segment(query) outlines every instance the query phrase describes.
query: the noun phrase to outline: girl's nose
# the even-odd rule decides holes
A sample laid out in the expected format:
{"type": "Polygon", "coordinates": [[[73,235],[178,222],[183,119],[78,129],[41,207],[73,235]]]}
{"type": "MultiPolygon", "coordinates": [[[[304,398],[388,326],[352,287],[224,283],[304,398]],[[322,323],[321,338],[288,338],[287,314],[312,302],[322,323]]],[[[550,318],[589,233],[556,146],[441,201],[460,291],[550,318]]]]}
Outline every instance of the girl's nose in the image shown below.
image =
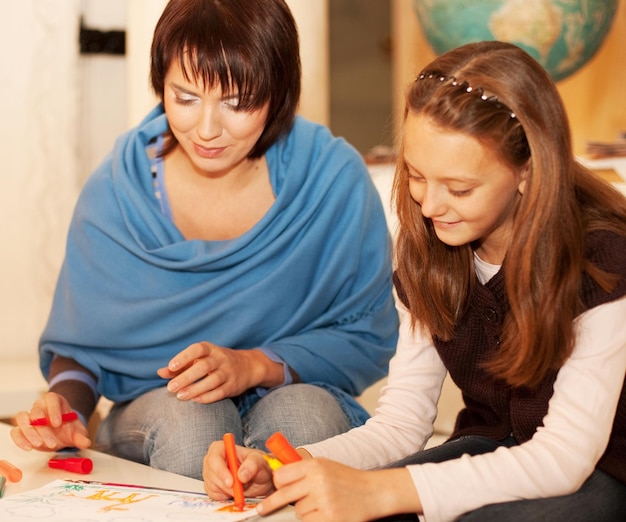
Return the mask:
{"type": "Polygon", "coordinates": [[[436,187],[428,186],[424,192],[421,202],[421,211],[423,216],[429,218],[439,216],[445,213],[446,207],[443,195],[440,188],[436,187]]]}

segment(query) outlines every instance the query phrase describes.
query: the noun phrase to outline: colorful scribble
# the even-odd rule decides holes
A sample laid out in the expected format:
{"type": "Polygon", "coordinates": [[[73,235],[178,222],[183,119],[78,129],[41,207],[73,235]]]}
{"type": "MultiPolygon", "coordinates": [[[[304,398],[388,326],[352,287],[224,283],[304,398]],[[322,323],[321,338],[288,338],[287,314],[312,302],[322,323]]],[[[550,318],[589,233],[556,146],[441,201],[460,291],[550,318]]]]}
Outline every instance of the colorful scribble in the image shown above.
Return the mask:
{"type": "Polygon", "coordinates": [[[221,507],[216,511],[221,512],[241,512],[256,509],[256,503],[246,503],[243,508],[238,508],[234,503],[226,506],[221,507]]]}

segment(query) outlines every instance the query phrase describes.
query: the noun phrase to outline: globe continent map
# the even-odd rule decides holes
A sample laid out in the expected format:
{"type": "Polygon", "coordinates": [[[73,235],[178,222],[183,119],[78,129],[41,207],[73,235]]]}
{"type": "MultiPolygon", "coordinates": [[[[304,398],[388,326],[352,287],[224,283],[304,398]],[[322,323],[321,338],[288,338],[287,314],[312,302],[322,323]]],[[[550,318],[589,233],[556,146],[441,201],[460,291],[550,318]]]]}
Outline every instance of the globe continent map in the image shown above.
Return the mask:
{"type": "Polygon", "coordinates": [[[434,51],[440,54],[466,43],[485,40],[502,40],[518,45],[539,61],[555,81],[563,79],[577,71],[591,59],[600,47],[611,27],[618,5],[618,0],[413,0],[414,9],[423,32],[434,51]]]}

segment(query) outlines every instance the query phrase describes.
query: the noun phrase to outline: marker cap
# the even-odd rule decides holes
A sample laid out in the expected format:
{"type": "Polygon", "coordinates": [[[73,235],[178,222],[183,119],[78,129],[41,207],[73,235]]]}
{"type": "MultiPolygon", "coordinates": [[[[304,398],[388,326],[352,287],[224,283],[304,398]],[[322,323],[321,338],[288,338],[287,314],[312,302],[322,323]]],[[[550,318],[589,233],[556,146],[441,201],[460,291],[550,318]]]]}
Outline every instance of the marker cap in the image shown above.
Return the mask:
{"type": "Polygon", "coordinates": [[[93,463],[91,459],[87,458],[67,458],[63,459],[57,458],[51,458],[48,463],[49,467],[55,469],[61,469],[76,473],[87,474],[91,472],[93,468],[93,463]]]}
{"type": "Polygon", "coordinates": [[[282,433],[276,432],[266,440],[266,446],[283,464],[287,464],[301,460],[302,458],[286,439],[282,433]]]}
{"type": "Polygon", "coordinates": [[[5,460],[0,460],[0,474],[7,478],[10,482],[19,482],[22,478],[23,474],[21,470],[9,462],[5,460]]]}

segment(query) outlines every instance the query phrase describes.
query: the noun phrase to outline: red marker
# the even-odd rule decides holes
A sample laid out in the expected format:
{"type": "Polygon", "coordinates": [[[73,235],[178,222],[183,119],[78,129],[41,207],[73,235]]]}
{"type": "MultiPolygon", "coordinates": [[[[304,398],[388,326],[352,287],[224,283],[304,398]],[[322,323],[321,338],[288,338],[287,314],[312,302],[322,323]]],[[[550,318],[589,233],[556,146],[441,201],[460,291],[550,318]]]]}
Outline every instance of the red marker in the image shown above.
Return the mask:
{"type": "MultiPolygon", "coordinates": [[[[50,419],[46,417],[41,417],[43,418],[38,418],[30,421],[30,426],[46,426],[50,425],[50,419]]],[[[70,412],[62,414],[61,419],[62,419],[62,423],[69,422],[73,421],[78,419],[78,416],[76,412],[70,412]]]]}
{"type": "Polygon", "coordinates": [[[284,464],[286,464],[302,460],[302,458],[286,439],[282,433],[276,432],[266,440],[266,447],[284,464]]]}
{"type": "Polygon", "coordinates": [[[228,466],[233,478],[233,483],[234,503],[236,508],[241,512],[245,506],[245,500],[243,486],[238,477],[239,462],[237,458],[236,453],[234,437],[232,433],[226,433],[223,438],[228,466]]]}
{"type": "Polygon", "coordinates": [[[76,473],[87,474],[91,472],[93,468],[93,463],[91,459],[87,458],[51,458],[48,463],[49,467],[55,469],[60,469],[76,473]]]}

